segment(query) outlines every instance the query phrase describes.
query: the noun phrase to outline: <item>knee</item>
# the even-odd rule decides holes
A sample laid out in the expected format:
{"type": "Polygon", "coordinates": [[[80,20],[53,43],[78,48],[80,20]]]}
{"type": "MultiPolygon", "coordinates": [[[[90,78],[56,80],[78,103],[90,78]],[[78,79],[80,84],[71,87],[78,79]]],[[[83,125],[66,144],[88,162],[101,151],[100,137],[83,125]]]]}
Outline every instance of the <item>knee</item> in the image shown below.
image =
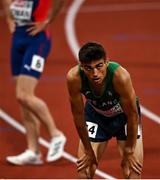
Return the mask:
{"type": "Polygon", "coordinates": [[[29,102],[29,98],[30,99],[28,94],[22,91],[17,91],[16,94],[16,98],[17,100],[21,105],[28,106],[29,102]]]}

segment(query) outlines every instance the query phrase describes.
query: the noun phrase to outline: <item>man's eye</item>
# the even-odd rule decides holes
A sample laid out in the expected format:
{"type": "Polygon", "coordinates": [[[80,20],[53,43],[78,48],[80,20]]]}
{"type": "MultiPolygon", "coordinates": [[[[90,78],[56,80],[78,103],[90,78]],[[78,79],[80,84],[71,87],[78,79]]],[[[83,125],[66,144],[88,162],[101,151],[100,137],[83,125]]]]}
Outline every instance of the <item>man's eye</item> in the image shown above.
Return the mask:
{"type": "Polygon", "coordinates": [[[93,69],[89,67],[85,67],[85,68],[87,71],[91,71],[93,69]]]}
{"type": "Polygon", "coordinates": [[[102,62],[101,64],[99,64],[95,67],[98,69],[102,68],[103,66],[102,62]]]}

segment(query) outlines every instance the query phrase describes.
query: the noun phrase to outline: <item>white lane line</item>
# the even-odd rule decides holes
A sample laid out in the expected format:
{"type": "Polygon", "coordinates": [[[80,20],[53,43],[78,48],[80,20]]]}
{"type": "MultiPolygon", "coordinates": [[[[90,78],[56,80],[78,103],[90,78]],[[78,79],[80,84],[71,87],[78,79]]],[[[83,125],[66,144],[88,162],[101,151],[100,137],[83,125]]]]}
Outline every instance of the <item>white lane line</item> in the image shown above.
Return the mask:
{"type": "MultiPolygon", "coordinates": [[[[0,110],[0,118],[2,118],[5,122],[9,124],[23,134],[26,134],[26,131],[23,125],[22,125],[13,118],[10,116],[5,112],[1,109],[0,110]]],[[[72,155],[66,152],[64,152],[63,155],[63,157],[70,161],[74,163],[76,163],[77,159],[78,158],[76,158],[72,155]]],[[[116,179],[99,170],[97,170],[96,173],[98,175],[101,177],[105,178],[106,179],[116,179]]],[[[49,145],[49,142],[48,142],[44,139],[41,137],[39,139],[39,143],[48,149],[49,145]]]]}
{"type": "Polygon", "coordinates": [[[143,106],[141,104],[141,111],[143,115],[155,122],[159,124],[160,124],[160,116],[157,115],[149,110],[143,106]]]}
{"type": "MultiPolygon", "coordinates": [[[[66,16],[65,28],[67,39],[67,41],[71,50],[73,53],[73,54],[77,61],[79,59],[77,58],[78,52],[80,48],[76,35],[75,28],[75,21],[76,17],[72,17],[72,16],[76,16],[80,7],[76,7],[83,4],[82,3],[86,0],[82,0],[83,1],[78,3],[76,2],[81,0],[76,0],[75,0],[70,8],[68,13],[71,14],[66,16]],[[76,12],[75,10],[76,8],[76,12]],[[71,11],[73,12],[70,12],[71,11]]],[[[160,116],[157,115],[149,110],[145,107],[141,105],[141,110],[142,114],[151,120],[159,124],[160,124],[160,116]]],[[[158,4],[160,4],[159,2],[158,4]]]]}
{"type": "Polygon", "coordinates": [[[65,30],[67,41],[72,52],[72,53],[76,59],[78,59],[78,55],[79,45],[76,37],[74,25],[76,17],[77,14],[81,6],[85,0],[74,0],[70,7],[69,8],[66,15],[65,22],[65,30]]]}
{"type": "MultiPolygon", "coordinates": [[[[23,134],[26,134],[26,131],[23,125],[22,125],[13,118],[10,116],[5,112],[1,109],[0,110],[0,118],[1,118],[6,122],[16,129],[23,134]]],[[[66,152],[65,152],[62,154],[64,155],[62,156],[70,161],[75,163],[77,159],[71,155],[66,152]]],[[[48,142],[44,139],[43,138],[39,138],[39,143],[45,147],[48,148],[49,146],[49,142],[48,142]]]]}

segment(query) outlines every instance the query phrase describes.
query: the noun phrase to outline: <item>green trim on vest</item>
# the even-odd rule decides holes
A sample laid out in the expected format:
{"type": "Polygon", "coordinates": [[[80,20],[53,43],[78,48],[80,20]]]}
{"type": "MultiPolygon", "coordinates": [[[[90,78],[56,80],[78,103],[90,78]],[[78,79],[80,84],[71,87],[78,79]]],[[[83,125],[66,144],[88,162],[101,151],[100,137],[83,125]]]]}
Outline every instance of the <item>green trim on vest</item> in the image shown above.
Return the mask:
{"type": "Polygon", "coordinates": [[[83,96],[86,96],[87,100],[89,97],[89,99],[93,99],[95,100],[100,99],[104,97],[106,93],[104,93],[108,90],[112,91],[117,98],[117,94],[114,89],[112,82],[114,74],[117,69],[120,65],[118,63],[111,61],[109,61],[109,63],[107,67],[107,74],[105,78],[106,79],[105,82],[105,87],[102,95],[101,96],[97,96],[95,95],[93,90],[90,84],[90,82],[87,77],[83,71],[80,67],[80,65],[78,65],[79,69],[79,72],[82,80],[82,84],[81,93],[85,95],[83,96]],[[90,92],[90,95],[87,96],[86,93],[87,93],[90,92]]]}

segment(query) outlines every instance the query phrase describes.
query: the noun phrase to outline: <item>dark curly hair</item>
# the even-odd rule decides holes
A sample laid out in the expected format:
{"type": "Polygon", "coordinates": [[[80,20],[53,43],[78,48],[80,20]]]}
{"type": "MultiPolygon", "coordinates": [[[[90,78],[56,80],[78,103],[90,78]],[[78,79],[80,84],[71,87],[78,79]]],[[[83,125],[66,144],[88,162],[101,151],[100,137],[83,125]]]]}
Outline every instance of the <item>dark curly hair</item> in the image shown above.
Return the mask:
{"type": "Polygon", "coordinates": [[[101,44],[94,42],[88,42],[82,46],[79,51],[78,58],[79,56],[79,61],[82,63],[86,63],[97,60],[102,59],[106,59],[106,54],[105,50],[101,44]]]}

